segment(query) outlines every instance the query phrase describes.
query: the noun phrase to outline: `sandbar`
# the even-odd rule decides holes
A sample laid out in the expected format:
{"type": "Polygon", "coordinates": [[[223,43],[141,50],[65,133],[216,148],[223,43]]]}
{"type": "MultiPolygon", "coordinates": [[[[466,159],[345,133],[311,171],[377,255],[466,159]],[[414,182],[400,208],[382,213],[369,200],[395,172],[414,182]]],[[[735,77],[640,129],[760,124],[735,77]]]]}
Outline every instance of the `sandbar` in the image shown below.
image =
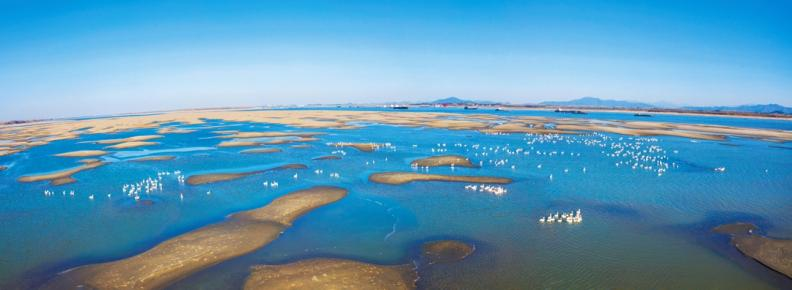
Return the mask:
{"type": "Polygon", "coordinates": [[[57,154],[54,156],[63,157],[94,157],[99,156],[106,155],[108,152],[101,150],[81,150],[77,151],[74,151],[57,154]]]}
{"type": "Polygon", "coordinates": [[[335,143],[330,145],[337,147],[352,147],[361,151],[366,152],[372,152],[382,146],[380,145],[382,144],[372,143],[358,143],[338,142],[340,143],[335,143]]]}
{"type": "Polygon", "coordinates": [[[508,178],[481,176],[464,176],[452,175],[430,174],[425,174],[409,172],[386,172],[382,173],[376,173],[369,176],[369,180],[373,182],[387,184],[398,185],[418,181],[433,181],[456,182],[484,183],[503,184],[507,184],[512,182],[512,180],[508,178]]]}
{"type": "Polygon", "coordinates": [[[162,127],[164,128],[160,128],[157,132],[159,134],[186,134],[191,133],[196,131],[194,130],[186,129],[175,127],[162,127]]]}
{"type": "Polygon", "coordinates": [[[343,159],[339,156],[335,155],[328,155],[326,156],[322,156],[314,158],[312,159],[315,160],[338,160],[343,159]]]}
{"type": "Polygon", "coordinates": [[[441,156],[436,156],[415,160],[411,164],[412,166],[425,167],[453,166],[466,167],[475,167],[468,158],[458,155],[443,155],[441,156]]]}
{"type": "Polygon", "coordinates": [[[131,142],[142,141],[146,141],[154,139],[162,138],[164,136],[158,135],[141,135],[139,136],[134,136],[125,138],[115,139],[107,139],[103,140],[95,141],[95,143],[102,144],[115,144],[131,142]]]}
{"type": "Polygon", "coordinates": [[[203,227],[167,240],[144,252],[131,257],[111,262],[88,265],[62,272],[43,287],[49,289],[72,289],[79,286],[90,289],[156,289],[163,288],[191,274],[216,264],[251,252],[268,244],[279,237],[297,218],[314,209],[338,201],[347,195],[346,189],[335,187],[314,187],[307,189],[293,192],[276,199],[266,206],[232,215],[225,221],[203,227]]]}
{"type": "Polygon", "coordinates": [[[288,137],[292,136],[299,137],[312,137],[317,135],[324,134],[317,132],[229,132],[230,135],[222,136],[217,138],[227,138],[231,139],[244,138],[251,138],[274,137],[288,137]]]}
{"type": "Polygon", "coordinates": [[[272,171],[284,170],[289,169],[306,169],[307,166],[300,164],[286,164],[288,165],[279,166],[267,169],[246,172],[236,173],[217,173],[205,174],[193,175],[187,178],[187,183],[191,185],[199,185],[220,182],[233,180],[241,178],[248,176],[267,172],[272,171]]]}
{"type": "Polygon", "coordinates": [[[756,226],[744,223],[738,223],[736,224],[719,226],[712,230],[716,233],[731,234],[731,244],[735,246],[740,252],[764,265],[769,268],[786,276],[792,279],[792,240],[784,239],[776,239],[763,236],[754,233],[756,226]]]}
{"type": "Polygon", "coordinates": [[[273,153],[282,152],[282,150],[277,148],[256,148],[254,149],[249,149],[241,151],[240,152],[240,153],[245,154],[262,154],[273,153]]]}
{"type": "Polygon", "coordinates": [[[0,165],[0,171],[3,171],[7,169],[9,167],[0,165]]]}
{"type": "Polygon", "coordinates": [[[223,141],[216,146],[221,147],[239,147],[258,146],[262,144],[263,143],[258,142],[246,141],[223,141]]]}
{"type": "Polygon", "coordinates": [[[137,158],[129,160],[129,161],[136,162],[160,161],[165,161],[172,160],[176,158],[175,156],[167,155],[162,155],[158,156],[153,156],[137,158]]]}
{"type": "Polygon", "coordinates": [[[106,148],[119,149],[135,148],[140,147],[155,145],[160,144],[157,142],[137,141],[132,141],[130,142],[125,142],[106,147],[106,148]]]}
{"type": "Polygon", "coordinates": [[[318,259],[310,259],[282,265],[260,265],[252,267],[251,272],[244,285],[244,290],[273,289],[415,289],[418,275],[413,265],[408,264],[389,266],[372,264],[350,260],[322,258],[318,259]]]}
{"type": "Polygon", "coordinates": [[[422,254],[428,260],[430,264],[435,264],[450,263],[462,260],[471,254],[475,251],[475,246],[473,245],[458,241],[450,240],[442,240],[438,241],[434,241],[425,243],[422,246],[422,254]]]}
{"type": "Polygon", "coordinates": [[[300,144],[296,145],[291,145],[290,148],[301,149],[305,149],[310,148],[313,146],[306,144],[300,144]]]}
{"type": "Polygon", "coordinates": [[[32,175],[23,176],[17,179],[20,182],[27,182],[50,181],[50,184],[54,186],[66,184],[76,182],[71,176],[79,172],[96,168],[105,164],[104,162],[89,162],[81,165],[77,167],[72,168],[58,171],[52,173],[32,175]]]}

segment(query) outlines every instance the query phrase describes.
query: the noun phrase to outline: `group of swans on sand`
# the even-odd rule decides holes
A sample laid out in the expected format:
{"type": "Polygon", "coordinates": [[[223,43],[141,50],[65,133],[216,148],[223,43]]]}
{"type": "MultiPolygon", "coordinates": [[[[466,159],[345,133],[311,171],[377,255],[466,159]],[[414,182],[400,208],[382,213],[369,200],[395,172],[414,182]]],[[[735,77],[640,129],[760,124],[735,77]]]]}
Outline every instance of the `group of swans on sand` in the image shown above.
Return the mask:
{"type": "Polygon", "coordinates": [[[561,213],[557,212],[553,215],[552,213],[546,217],[541,217],[539,220],[540,223],[556,223],[554,222],[562,223],[567,222],[565,223],[574,224],[581,223],[583,219],[580,208],[579,210],[578,208],[576,212],[561,213]]]}
{"type": "Polygon", "coordinates": [[[465,185],[465,190],[473,191],[486,192],[490,193],[497,196],[501,196],[507,193],[507,189],[501,186],[491,185],[480,185],[472,184],[470,185],[465,185]]]}

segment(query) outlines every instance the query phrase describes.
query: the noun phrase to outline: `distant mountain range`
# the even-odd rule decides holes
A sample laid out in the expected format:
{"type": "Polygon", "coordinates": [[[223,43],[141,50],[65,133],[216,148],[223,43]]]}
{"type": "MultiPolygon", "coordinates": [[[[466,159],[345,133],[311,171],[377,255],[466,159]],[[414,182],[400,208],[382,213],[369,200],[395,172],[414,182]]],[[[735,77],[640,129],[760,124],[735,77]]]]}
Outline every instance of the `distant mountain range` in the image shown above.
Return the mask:
{"type": "Polygon", "coordinates": [[[645,103],[617,100],[613,100],[601,99],[594,97],[584,97],[578,99],[567,101],[551,101],[541,102],[540,105],[553,106],[564,106],[587,107],[596,107],[619,108],[638,108],[642,109],[647,108],[654,108],[658,106],[645,103]]]}
{"type": "Polygon", "coordinates": [[[487,101],[473,100],[469,100],[461,99],[457,97],[450,97],[446,98],[440,99],[437,100],[425,103],[426,104],[499,104],[499,102],[487,101]]]}

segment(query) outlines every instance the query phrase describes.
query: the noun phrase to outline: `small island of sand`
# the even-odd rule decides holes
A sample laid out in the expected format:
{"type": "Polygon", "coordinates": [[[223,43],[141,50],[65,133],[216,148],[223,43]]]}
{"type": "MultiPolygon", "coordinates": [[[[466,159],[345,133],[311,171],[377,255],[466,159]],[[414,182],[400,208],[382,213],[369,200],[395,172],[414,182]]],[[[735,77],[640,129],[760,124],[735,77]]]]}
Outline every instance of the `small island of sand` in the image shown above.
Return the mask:
{"type": "Polygon", "coordinates": [[[282,265],[261,265],[252,267],[251,273],[244,285],[244,290],[273,289],[414,289],[418,276],[414,266],[409,264],[391,266],[379,265],[349,260],[335,259],[310,259],[282,265]]]}
{"type": "Polygon", "coordinates": [[[424,167],[454,166],[463,167],[468,167],[470,168],[475,167],[468,158],[458,155],[443,155],[441,156],[436,156],[415,160],[411,162],[411,166],[424,167]]]}
{"type": "Polygon", "coordinates": [[[108,154],[108,152],[107,151],[99,150],[81,150],[77,151],[74,151],[57,154],[55,154],[55,156],[60,157],[91,157],[102,156],[108,154]]]}
{"type": "Polygon", "coordinates": [[[743,254],[754,259],[764,265],[792,279],[792,240],[776,239],[759,235],[754,232],[758,229],[755,225],[746,223],[737,223],[735,224],[722,225],[713,229],[713,232],[731,235],[731,243],[743,254]]]}
{"type": "Polygon", "coordinates": [[[282,150],[277,148],[256,148],[254,149],[249,149],[241,151],[240,152],[240,153],[245,154],[262,154],[275,153],[282,152],[282,150]]]}
{"type": "Polygon", "coordinates": [[[249,253],[266,245],[278,238],[281,233],[290,227],[294,220],[316,208],[338,201],[346,196],[347,192],[344,188],[320,186],[293,192],[276,199],[264,207],[234,214],[225,221],[203,227],[167,240],[144,252],[131,257],[115,261],[79,267],[61,273],[45,285],[43,289],[72,289],[80,287],[91,289],[156,289],[163,288],[191,274],[224,261],[249,253]]]}
{"type": "Polygon", "coordinates": [[[325,156],[322,156],[311,159],[313,160],[338,160],[343,159],[339,156],[335,155],[329,155],[325,156]]]}
{"type": "Polygon", "coordinates": [[[158,142],[136,141],[132,141],[130,142],[126,142],[120,143],[106,147],[106,148],[117,149],[124,149],[141,147],[155,145],[159,144],[158,142]]]}
{"type": "Polygon", "coordinates": [[[452,175],[430,174],[426,174],[407,172],[385,172],[383,173],[376,173],[369,176],[369,180],[373,182],[387,184],[398,185],[416,181],[436,181],[459,182],[482,183],[507,184],[512,182],[512,180],[508,178],[480,176],[462,176],[452,175]]]}
{"type": "Polygon", "coordinates": [[[270,171],[284,170],[291,169],[306,169],[307,166],[300,164],[289,164],[285,165],[262,170],[258,170],[254,171],[237,173],[218,173],[204,174],[194,175],[187,178],[187,183],[191,185],[200,185],[219,182],[228,181],[238,179],[246,176],[258,174],[270,171]]]}
{"type": "Polygon", "coordinates": [[[79,172],[96,168],[105,164],[104,162],[98,161],[94,161],[92,162],[88,162],[76,167],[45,174],[29,175],[20,177],[18,180],[20,182],[27,182],[50,181],[50,185],[56,186],[66,184],[73,183],[77,181],[71,176],[79,172]]]}
{"type": "Polygon", "coordinates": [[[372,152],[382,146],[381,144],[373,143],[356,143],[341,142],[337,143],[330,144],[331,146],[340,147],[352,147],[363,152],[372,152]]]}
{"type": "Polygon", "coordinates": [[[141,162],[160,161],[167,161],[172,160],[176,158],[175,156],[165,155],[161,155],[159,156],[153,156],[137,158],[129,160],[129,161],[136,162],[141,162]]]}
{"type": "Polygon", "coordinates": [[[450,240],[442,240],[429,242],[422,245],[422,253],[431,265],[437,263],[439,264],[456,262],[464,259],[475,251],[475,246],[473,245],[458,241],[450,240]]]}
{"type": "Polygon", "coordinates": [[[258,146],[262,144],[263,143],[258,142],[246,141],[223,141],[216,146],[221,147],[241,147],[258,146]]]}

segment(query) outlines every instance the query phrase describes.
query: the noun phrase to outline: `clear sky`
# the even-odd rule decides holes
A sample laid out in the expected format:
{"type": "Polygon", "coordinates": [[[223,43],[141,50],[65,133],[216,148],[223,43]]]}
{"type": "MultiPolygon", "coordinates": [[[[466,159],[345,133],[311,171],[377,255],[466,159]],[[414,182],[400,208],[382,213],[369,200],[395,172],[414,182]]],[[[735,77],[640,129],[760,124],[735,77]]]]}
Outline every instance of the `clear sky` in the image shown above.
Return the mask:
{"type": "Polygon", "coordinates": [[[691,105],[732,105],[750,103],[777,103],[792,106],[792,1],[669,1],[604,1],[228,1],[64,1],[0,0],[0,119],[25,119],[104,114],[198,107],[425,100],[451,96],[518,103],[573,99],[584,96],[691,105]]]}

